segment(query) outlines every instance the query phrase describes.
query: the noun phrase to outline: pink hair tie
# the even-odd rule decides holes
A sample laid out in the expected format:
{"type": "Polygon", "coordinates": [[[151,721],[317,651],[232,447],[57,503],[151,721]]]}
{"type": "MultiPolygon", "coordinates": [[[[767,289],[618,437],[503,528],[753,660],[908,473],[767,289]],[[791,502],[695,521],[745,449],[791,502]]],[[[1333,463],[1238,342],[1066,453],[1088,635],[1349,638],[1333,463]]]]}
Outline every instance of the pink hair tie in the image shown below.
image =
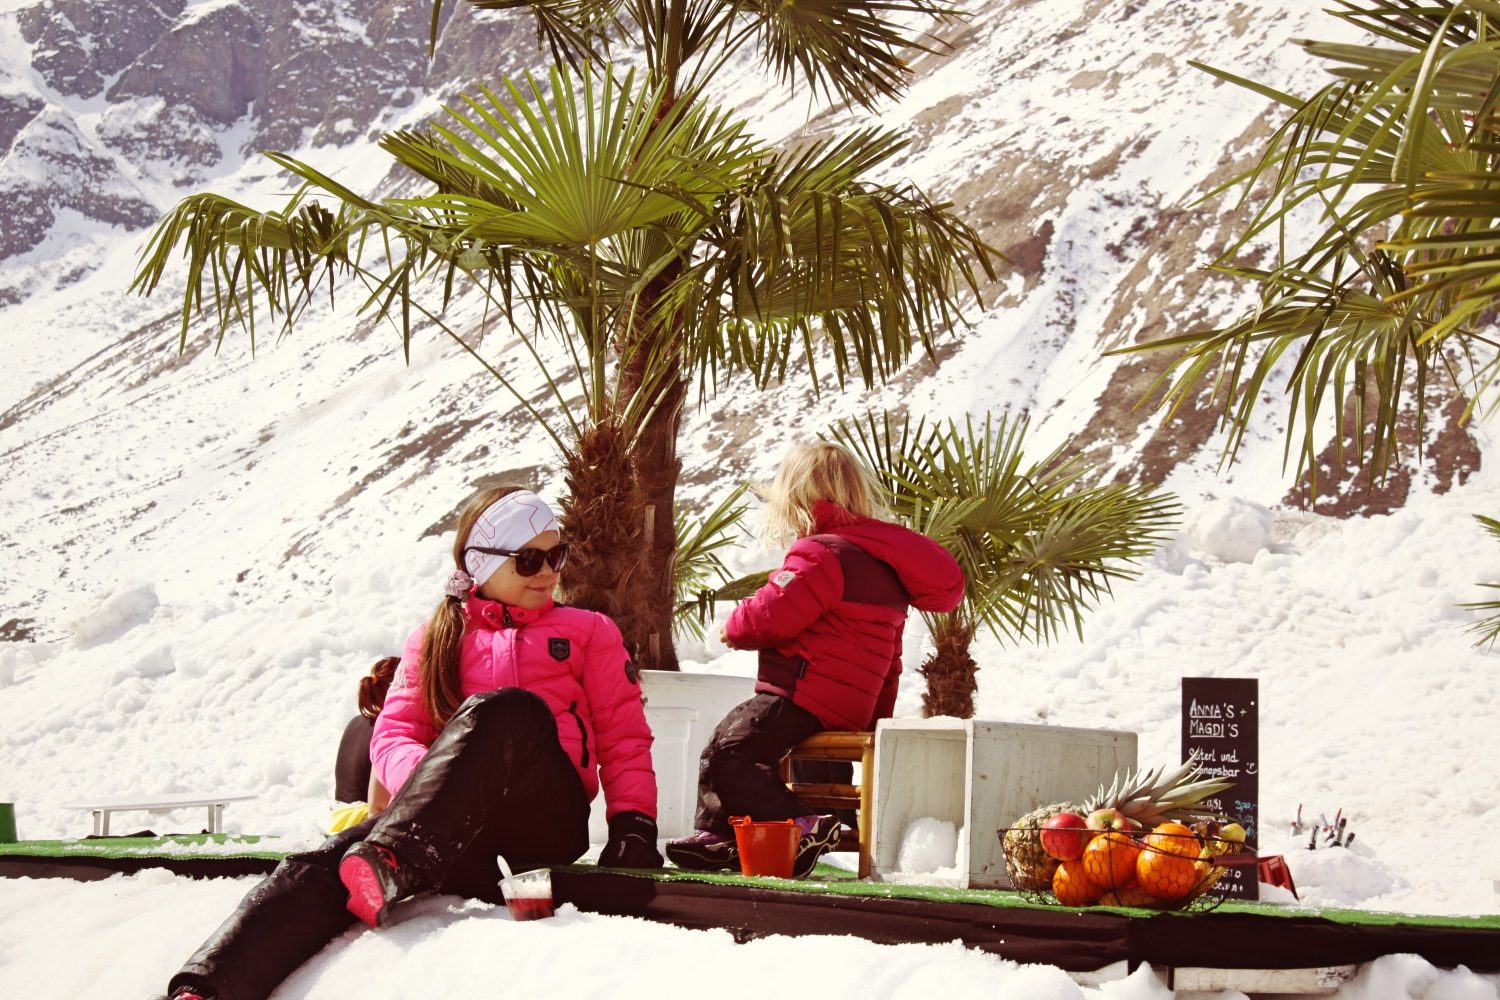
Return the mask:
{"type": "Polygon", "coordinates": [[[446,582],[444,589],[446,596],[462,600],[468,596],[474,587],[474,580],[468,573],[461,569],[455,569],[446,582]]]}

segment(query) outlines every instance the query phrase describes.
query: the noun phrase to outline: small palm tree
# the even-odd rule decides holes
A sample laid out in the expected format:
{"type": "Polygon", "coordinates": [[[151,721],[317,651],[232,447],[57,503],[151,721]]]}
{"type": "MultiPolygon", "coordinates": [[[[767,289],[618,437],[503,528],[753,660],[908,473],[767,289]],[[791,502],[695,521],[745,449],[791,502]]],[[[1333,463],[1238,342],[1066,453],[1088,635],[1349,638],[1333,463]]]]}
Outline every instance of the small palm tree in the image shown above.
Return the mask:
{"type": "MultiPolygon", "coordinates": [[[[1485,612],[1485,616],[1469,625],[1467,630],[1476,635],[1475,646],[1491,649],[1500,637],[1500,598],[1482,601],[1465,603],[1459,606],[1485,612]]],[[[1474,515],[1475,519],[1479,522],[1491,538],[1500,540],[1500,520],[1482,515],[1474,515]]],[[[1483,583],[1480,585],[1490,590],[1500,590],[1500,583],[1483,583]]]]}
{"type": "MultiPolygon", "coordinates": [[[[473,7],[528,9],[558,60],[546,85],[529,78],[465,99],[442,124],[386,136],[381,147],[433,187],[417,197],[372,201],[290,157],[268,154],[305,183],[282,210],[263,213],[210,194],[190,197],[161,222],[134,285],[149,294],[180,243],[189,265],[182,329],[204,303],[203,283],[209,282],[221,339],[230,324],[245,323],[253,341],[256,309],[266,308],[288,331],[323,281],[358,280],[375,315],[396,322],[409,346],[414,320],[433,324],[478,356],[440,317],[460,281],[471,280],[519,330],[534,320],[563,336],[573,362],[570,373],[543,372],[569,426],[548,430],[564,453],[569,497],[563,502],[563,523],[580,555],[565,580],[572,601],[612,613],[642,666],[674,669],[670,637],[674,608],[676,441],[690,385],[696,379],[703,399],[735,372],[748,373],[759,386],[783,377],[797,348],[809,378],[819,384],[814,360],[825,350],[838,378],[881,379],[955,322],[966,296],[978,297],[977,269],[992,280],[998,256],[950,208],[912,187],[871,180],[905,145],[897,135],[876,128],[776,149],[756,142],[743,125],[703,102],[700,88],[741,46],[757,41],[773,69],[847,102],[867,105],[900,92],[909,78],[902,47],[931,47],[892,20],[913,14],[951,21],[957,13],[926,0],[815,5],[672,0],[659,4],[566,0],[471,0],[473,7]],[[640,39],[646,68],[640,80],[601,61],[623,39],[640,39]],[[568,415],[564,386],[582,387],[585,413],[568,415]],[[316,191],[338,203],[332,210],[310,197],[316,191]]],[[[544,416],[502,373],[486,366],[536,419],[544,416]]],[[[539,363],[544,353],[517,331],[539,363]]],[[[434,39],[443,4],[433,3],[434,39]]]]}
{"type": "Polygon", "coordinates": [[[972,716],[978,666],[969,649],[981,626],[1006,641],[1050,641],[1069,626],[1081,635],[1083,615],[1110,588],[1111,581],[1135,576],[1133,562],[1150,554],[1176,525],[1180,508],[1174,496],[1146,486],[1084,484],[1091,469],[1082,462],[1065,460],[1060,450],[1029,464],[1023,456],[1026,421],[986,420],[980,428],[971,421],[896,426],[888,414],[834,425],[830,436],[855,452],[885,484],[894,513],[908,525],[941,542],[953,552],[966,574],[964,602],[953,613],[923,615],[936,649],[919,670],[927,680],[923,715],[972,716]]]}
{"type": "MultiPolygon", "coordinates": [[[[680,513],[677,520],[678,557],[675,564],[674,593],[676,598],[675,635],[686,634],[698,639],[705,637],[707,623],[716,601],[735,600],[754,592],[742,593],[750,583],[750,578],[738,584],[718,553],[737,544],[730,531],[740,528],[749,506],[743,502],[748,486],[740,485],[731,490],[701,521],[694,523],[680,513]]],[[[754,578],[757,583],[765,578],[762,572],[754,578]]]]}
{"type": "Polygon", "coordinates": [[[1380,476],[1398,451],[1398,417],[1414,410],[1417,441],[1421,441],[1428,392],[1443,381],[1475,405],[1499,375],[1492,317],[1500,292],[1500,141],[1500,8],[1488,1],[1343,0],[1331,14],[1369,33],[1369,45],[1299,41],[1308,54],[1326,64],[1335,80],[1309,97],[1299,97],[1200,63],[1193,64],[1221,79],[1250,89],[1291,110],[1255,165],[1207,197],[1242,186],[1241,202],[1255,201],[1248,228],[1212,263],[1216,269],[1257,290],[1258,303],[1246,317],[1221,329],[1190,332],[1130,349],[1181,352],[1167,378],[1166,404],[1174,408],[1206,387],[1223,406],[1231,462],[1271,382],[1286,377],[1287,448],[1312,475],[1319,419],[1331,415],[1338,441],[1353,440],[1356,460],[1380,476]],[[1263,265],[1249,255],[1257,252],[1271,255],[1263,265]]]}

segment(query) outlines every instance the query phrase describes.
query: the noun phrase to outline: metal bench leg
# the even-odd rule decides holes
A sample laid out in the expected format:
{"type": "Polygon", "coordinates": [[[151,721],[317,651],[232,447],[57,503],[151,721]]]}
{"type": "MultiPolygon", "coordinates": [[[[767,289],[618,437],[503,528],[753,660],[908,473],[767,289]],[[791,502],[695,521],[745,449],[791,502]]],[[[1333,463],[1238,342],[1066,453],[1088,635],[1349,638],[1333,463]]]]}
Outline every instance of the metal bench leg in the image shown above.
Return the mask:
{"type": "Polygon", "coordinates": [[[224,803],[210,805],[208,808],[208,827],[209,833],[214,834],[222,832],[224,803]]]}
{"type": "Polygon", "coordinates": [[[93,832],[95,836],[108,836],[109,832],[109,822],[110,810],[96,810],[92,812],[93,824],[93,832]]]}

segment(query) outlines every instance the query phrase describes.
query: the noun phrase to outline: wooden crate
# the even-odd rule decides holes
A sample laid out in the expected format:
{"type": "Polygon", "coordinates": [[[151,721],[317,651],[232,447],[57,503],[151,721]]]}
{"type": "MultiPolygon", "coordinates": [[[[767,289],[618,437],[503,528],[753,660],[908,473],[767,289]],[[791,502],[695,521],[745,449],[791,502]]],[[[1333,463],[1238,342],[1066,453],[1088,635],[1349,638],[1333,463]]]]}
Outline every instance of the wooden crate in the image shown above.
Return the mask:
{"type": "Polygon", "coordinates": [[[1035,807],[1057,801],[1079,801],[1120,772],[1136,767],[1138,737],[1131,732],[947,718],[882,720],[876,731],[872,873],[877,880],[895,872],[902,835],[912,820],[928,816],[960,826],[959,884],[968,887],[1009,887],[998,832],[1035,807]]]}

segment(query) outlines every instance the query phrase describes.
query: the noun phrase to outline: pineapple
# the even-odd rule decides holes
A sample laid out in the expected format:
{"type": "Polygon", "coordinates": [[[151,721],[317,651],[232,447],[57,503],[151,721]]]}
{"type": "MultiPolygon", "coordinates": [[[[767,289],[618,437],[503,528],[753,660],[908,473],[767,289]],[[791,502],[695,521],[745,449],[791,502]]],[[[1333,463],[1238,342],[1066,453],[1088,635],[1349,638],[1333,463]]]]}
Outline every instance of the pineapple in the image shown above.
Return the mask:
{"type": "Polygon", "coordinates": [[[1046,853],[1042,846],[1040,832],[1043,824],[1053,816],[1066,811],[1079,812],[1083,807],[1069,803],[1055,803],[1029,812],[1016,821],[1003,837],[1003,849],[1012,886],[1021,891],[1038,892],[1051,890],[1054,873],[1060,862],[1046,853]]]}
{"type": "Polygon", "coordinates": [[[1164,767],[1135,773],[1122,778],[1117,774],[1107,790],[1101,785],[1097,792],[1082,804],[1056,803],[1031,811],[1016,821],[1003,837],[1003,846],[1013,887],[1023,891],[1048,891],[1058,862],[1045,853],[1041,843],[1040,830],[1046,820],[1061,812],[1070,811],[1086,816],[1099,809],[1114,808],[1139,823],[1146,831],[1168,820],[1189,822],[1207,813],[1200,806],[1203,800],[1231,788],[1233,783],[1222,779],[1200,779],[1201,772],[1195,752],[1178,770],[1164,776],[1164,767]]]}

